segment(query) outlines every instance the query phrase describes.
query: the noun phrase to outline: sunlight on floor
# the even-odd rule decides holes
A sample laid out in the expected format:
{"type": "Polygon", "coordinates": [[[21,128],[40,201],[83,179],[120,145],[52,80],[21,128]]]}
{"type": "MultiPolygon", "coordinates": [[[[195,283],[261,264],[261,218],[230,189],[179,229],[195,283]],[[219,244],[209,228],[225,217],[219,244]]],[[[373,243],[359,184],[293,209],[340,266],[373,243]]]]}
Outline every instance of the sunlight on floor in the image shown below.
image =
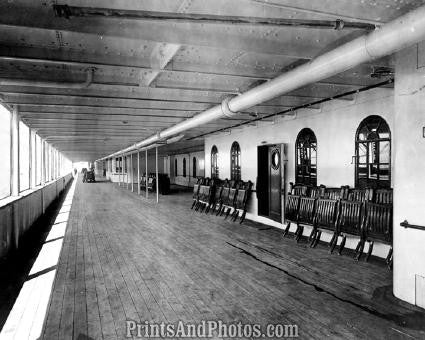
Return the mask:
{"type": "Polygon", "coordinates": [[[76,181],[74,181],[59,211],[43,246],[19,294],[4,326],[0,334],[0,340],[22,339],[38,339],[41,334],[47,308],[53,284],[65,234],[70,211],[75,190],[76,181]]]}

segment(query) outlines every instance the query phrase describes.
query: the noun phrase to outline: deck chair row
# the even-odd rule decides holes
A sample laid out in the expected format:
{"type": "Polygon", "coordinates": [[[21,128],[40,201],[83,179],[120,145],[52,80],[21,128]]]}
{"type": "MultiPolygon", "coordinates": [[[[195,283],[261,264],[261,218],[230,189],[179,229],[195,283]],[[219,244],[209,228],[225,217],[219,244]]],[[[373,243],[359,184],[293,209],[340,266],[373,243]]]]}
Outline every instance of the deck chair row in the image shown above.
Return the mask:
{"type": "Polygon", "coordinates": [[[359,237],[359,241],[355,250],[355,259],[359,260],[363,253],[365,243],[369,241],[369,248],[366,260],[369,260],[373,249],[374,241],[378,240],[391,246],[386,260],[388,265],[391,265],[392,259],[392,205],[369,202],[317,198],[295,195],[288,195],[285,208],[285,218],[287,222],[287,226],[284,232],[284,237],[288,234],[291,223],[295,223],[297,227],[295,234],[295,240],[298,242],[303,235],[304,225],[309,225],[313,227],[309,239],[310,246],[315,247],[321,239],[322,230],[328,230],[334,233],[328,245],[332,254],[337,245],[339,237],[343,237],[339,246],[339,254],[341,254],[345,246],[347,235],[359,237]]]}
{"type": "Polygon", "coordinates": [[[344,200],[364,202],[370,202],[382,204],[392,204],[393,200],[393,189],[377,189],[367,188],[363,189],[355,188],[351,188],[348,186],[342,186],[339,188],[330,188],[323,185],[315,187],[290,183],[290,190],[289,194],[314,198],[322,198],[340,200],[344,200]]]}
{"type": "Polygon", "coordinates": [[[225,179],[225,180],[205,178],[199,178],[193,189],[193,198],[192,209],[198,211],[207,213],[211,212],[211,214],[215,213],[217,216],[225,214],[225,220],[230,216],[232,221],[236,221],[240,216],[240,224],[245,220],[247,208],[251,196],[252,188],[252,181],[237,181],[225,179]]]}

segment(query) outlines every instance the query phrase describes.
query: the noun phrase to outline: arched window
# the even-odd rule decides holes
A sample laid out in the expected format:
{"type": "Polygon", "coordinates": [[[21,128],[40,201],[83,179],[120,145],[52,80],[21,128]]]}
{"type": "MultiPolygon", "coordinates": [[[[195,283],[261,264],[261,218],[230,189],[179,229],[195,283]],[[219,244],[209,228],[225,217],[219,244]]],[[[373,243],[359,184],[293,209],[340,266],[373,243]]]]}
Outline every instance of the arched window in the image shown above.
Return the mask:
{"type": "Polygon", "coordinates": [[[296,167],[295,169],[296,183],[301,183],[306,185],[317,186],[317,140],[315,135],[313,131],[308,128],[303,128],[299,133],[297,137],[296,144],[296,167]]]}
{"type": "Polygon", "coordinates": [[[356,168],[355,173],[356,187],[363,188],[390,188],[391,184],[391,133],[388,125],[384,119],[379,116],[374,115],[366,118],[361,122],[357,130],[356,137],[356,168]]]}
{"type": "Polygon", "coordinates": [[[192,177],[196,178],[194,177],[196,177],[197,168],[196,161],[196,157],[193,157],[192,168],[192,177]]]}
{"type": "Polygon", "coordinates": [[[183,177],[186,177],[186,158],[183,158],[183,177]]]}
{"type": "Polygon", "coordinates": [[[241,169],[240,160],[241,152],[239,144],[236,141],[232,143],[231,150],[231,179],[234,180],[240,180],[241,178],[241,169]]]}
{"type": "Polygon", "coordinates": [[[174,173],[175,171],[175,176],[178,176],[178,163],[176,158],[174,164],[174,171],[175,169],[174,173]]]}
{"type": "Polygon", "coordinates": [[[217,178],[219,177],[218,158],[218,150],[216,146],[214,145],[211,150],[211,177],[213,178],[217,178]]]}

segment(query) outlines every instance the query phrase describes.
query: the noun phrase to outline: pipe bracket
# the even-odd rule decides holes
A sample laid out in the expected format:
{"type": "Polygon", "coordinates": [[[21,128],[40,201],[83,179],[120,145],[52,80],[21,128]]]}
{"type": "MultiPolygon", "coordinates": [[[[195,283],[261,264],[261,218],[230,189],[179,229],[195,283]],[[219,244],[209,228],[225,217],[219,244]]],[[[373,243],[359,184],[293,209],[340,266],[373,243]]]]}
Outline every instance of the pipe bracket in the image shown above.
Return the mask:
{"type": "Polygon", "coordinates": [[[232,98],[233,97],[228,97],[224,99],[221,104],[221,109],[222,113],[224,116],[229,118],[235,115],[237,113],[232,111],[231,111],[229,107],[229,102],[232,98]]]}

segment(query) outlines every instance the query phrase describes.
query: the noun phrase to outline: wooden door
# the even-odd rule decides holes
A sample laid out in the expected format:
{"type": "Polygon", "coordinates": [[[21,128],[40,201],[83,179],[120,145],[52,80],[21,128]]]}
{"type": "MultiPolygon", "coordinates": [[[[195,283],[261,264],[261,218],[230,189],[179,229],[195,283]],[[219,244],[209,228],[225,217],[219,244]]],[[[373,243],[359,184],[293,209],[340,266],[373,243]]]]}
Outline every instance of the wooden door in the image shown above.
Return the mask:
{"type": "Polygon", "coordinates": [[[282,181],[282,168],[281,145],[272,145],[274,146],[269,146],[268,151],[269,185],[268,191],[269,193],[269,216],[273,221],[281,222],[282,218],[282,199],[281,195],[282,181]]]}

